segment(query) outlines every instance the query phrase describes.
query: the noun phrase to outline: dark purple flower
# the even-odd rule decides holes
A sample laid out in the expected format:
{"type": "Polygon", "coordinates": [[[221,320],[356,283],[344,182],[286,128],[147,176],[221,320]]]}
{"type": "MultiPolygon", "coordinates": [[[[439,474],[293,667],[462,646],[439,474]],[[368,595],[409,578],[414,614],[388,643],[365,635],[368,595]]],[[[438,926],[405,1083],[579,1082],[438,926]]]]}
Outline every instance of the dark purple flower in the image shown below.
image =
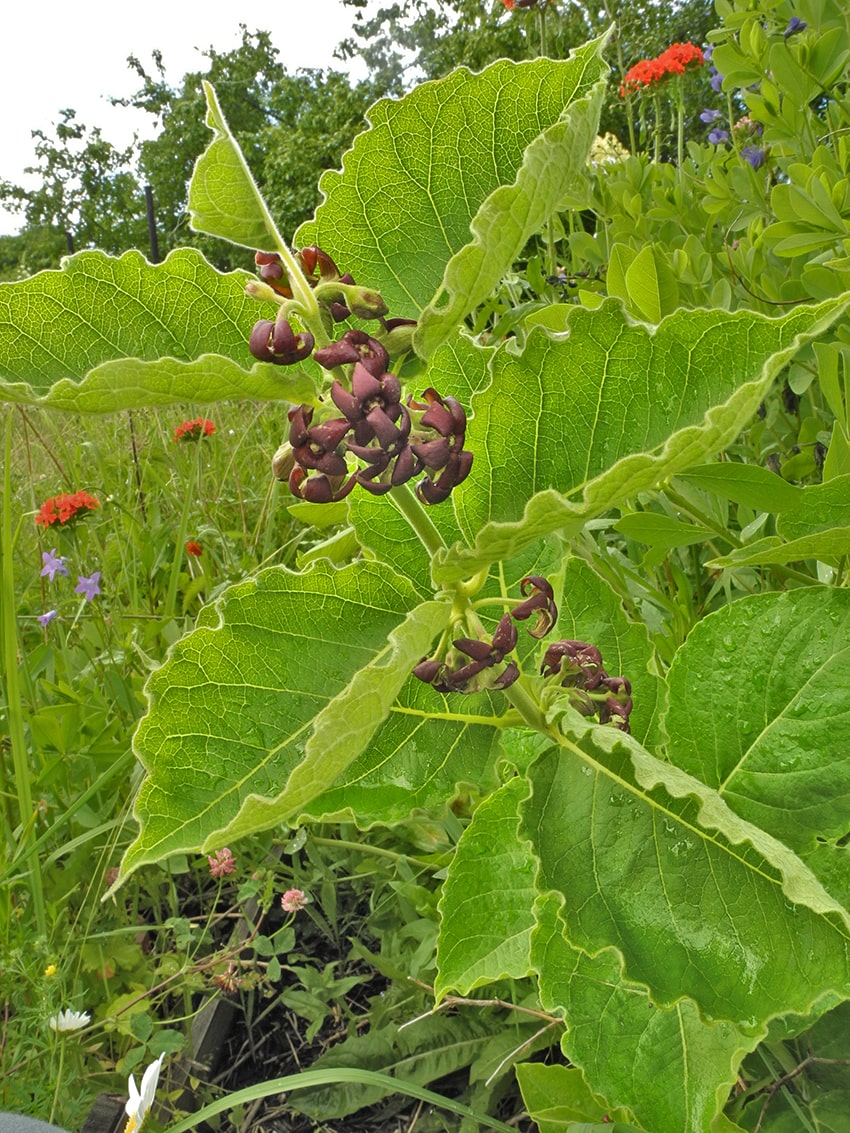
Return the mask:
{"type": "Polygon", "coordinates": [[[723,117],[723,113],[717,109],[704,109],[699,116],[701,121],[707,124],[710,124],[717,121],[723,117]]]}
{"type": "Polygon", "coordinates": [[[419,482],[416,487],[416,494],[420,501],[426,504],[431,505],[442,502],[448,498],[452,490],[468,476],[473,460],[473,454],[469,451],[452,451],[446,464],[436,481],[428,477],[419,482]]]}
{"type": "Polygon", "coordinates": [[[603,702],[599,709],[599,724],[608,724],[614,717],[618,718],[617,727],[625,732],[630,732],[630,727],[628,721],[633,705],[630,682],[626,679],[621,677],[607,677],[601,683],[601,687],[607,689],[610,694],[603,702]]]}
{"type": "Polygon", "coordinates": [[[356,445],[366,445],[382,431],[388,434],[388,427],[405,415],[400,404],[401,386],[399,379],[390,373],[377,376],[362,362],[357,362],[354,366],[351,391],[346,390],[339,381],[334,381],[331,390],[331,399],[354,427],[356,445]]]}
{"type": "Polygon", "coordinates": [[[453,641],[453,646],[457,653],[469,658],[469,662],[452,670],[446,662],[435,659],[424,659],[413,668],[412,673],[419,679],[441,692],[473,693],[489,688],[506,689],[519,678],[519,670],[515,662],[509,662],[496,678],[491,674],[479,681],[479,675],[505,661],[505,655],[515,648],[517,641],[517,632],[509,614],[504,614],[498,624],[491,642],[475,638],[460,638],[453,641]]]}
{"type": "Polygon", "coordinates": [[[341,339],[314,352],[313,358],[326,369],[332,369],[337,366],[349,363],[361,363],[376,378],[380,379],[385,372],[389,362],[388,354],[382,344],[361,330],[353,329],[346,332],[341,339]]]}
{"type": "Polygon", "coordinates": [[[756,171],[764,165],[766,158],[766,152],[763,148],[756,146],[747,146],[742,149],[741,154],[742,158],[756,171]]]}
{"type": "Polygon", "coordinates": [[[352,426],[346,418],[330,419],[311,427],[314,411],[311,405],[299,405],[289,411],[290,426],[289,441],[295,461],[305,470],[317,470],[331,476],[345,476],[348,470],[344,457],[336,451],[341,442],[352,426]]]}
{"type": "Polygon", "coordinates": [[[259,360],[280,365],[291,365],[302,361],[311,353],[314,343],[314,338],[309,332],[295,333],[286,319],[279,319],[274,322],[270,320],[259,320],[255,325],[250,336],[249,347],[251,354],[259,360]]]}
{"type": "Polygon", "coordinates": [[[807,22],[802,20],[796,16],[792,16],[783,34],[786,40],[790,37],[803,31],[808,27],[807,22]]]}
{"type": "Polygon", "coordinates": [[[57,548],[53,547],[49,552],[42,552],[43,568],[40,573],[41,577],[48,577],[49,581],[53,581],[57,573],[62,576],[68,576],[69,572],[65,564],[67,560],[65,556],[57,556],[56,552],[57,548]]]}
{"type": "Polygon", "coordinates": [[[703,51],[703,60],[708,63],[711,62],[714,50],[714,45],[712,44],[705,47],[703,51]]]}
{"type": "Polygon", "coordinates": [[[574,640],[563,640],[552,643],[546,650],[540,670],[544,677],[551,677],[557,674],[561,677],[560,683],[566,687],[576,687],[592,691],[598,687],[606,675],[602,663],[602,656],[597,647],[585,642],[574,640]]]}
{"type": "Polygon", "coordinates": [[[721,93],[724,76],[718,72],[714,67],[712,71],[710,79],[710,84],[713,90],[717,93],[721,93]]]}
{"type": "Polygon", "coordinates": [[[574,640],[562,640],[548,646],[540,671],[545,678],[555,678],[560,686],[569,689],[570,704],[585,717],[597,716],[600,724],[614,723],[620,730],[629,733],[629,716],[633,708],[630,682],[622,677],[609,677],[602,665],[602,657],[598,648],[586,642],[574,640]]]}
{"type": "Polygon", "coordinates": [[[511,614],[515,620],[524,620],[536,613],[537,619],[533,627],[528,630],[532,637],[541,638],[551,631],[557,620],[558,612],[554,599],[552,587],[545,578],[538,576],[528,576],[522,580],[521,589],[523,595],[531,595],[524,601],[512,609],[511,614]]]}
{"type": "Polygon", "coordinates": [[[713,145],[719,145],[728,142],[730,136],[728,131],[720,128],[715,128],[709,132],[708,139],[709,143],[713,145]]]}
{"type": "Polygon", "coordinates": [[[462,449],[465,440],[466,418],[465,410],[455,398],[448,396],[443,398],[430,386],[424,393],[425,404],[409,400],[411,408],[425,411],[418,422],[420,426],[434,431],[438,436],[415,443],[411,447],[421,467],[432,473],[417,485],[416,492],[419,499],[425,504],[435,504],[447,499],[453,488],[464,480],[471,469],[473,454],[462,449]]]}
{"type": "Polygon", "coordinates": [[[101,571],[94,571],[91,577],[78,576],[78,583],[73,593],[84,595],[86,603],[92,601],[96,596],[100,595],[101,591],[99,582],[101,575],[101,571]]]}
{"type": "Polygon", "coordinates": [[[342,500],[350,493],[356,484],[355,476],[351,475],[346,481],[343,477],[330,477],[323,473],[308,477],[304,469],[297,465],[292,470],[289,478],[288,485],[291,492],[295,497],[313,503],[327,503],[342,500]]]}

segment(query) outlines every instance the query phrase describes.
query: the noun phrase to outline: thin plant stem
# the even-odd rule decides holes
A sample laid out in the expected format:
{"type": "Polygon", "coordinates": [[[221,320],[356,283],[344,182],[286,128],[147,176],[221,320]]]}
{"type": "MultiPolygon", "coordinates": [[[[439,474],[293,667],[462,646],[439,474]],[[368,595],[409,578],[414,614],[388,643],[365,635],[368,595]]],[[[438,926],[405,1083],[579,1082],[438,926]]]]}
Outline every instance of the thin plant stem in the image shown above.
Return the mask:
{"type": "Polygon", "coordinates": [[[421,868],[438,872],[445,868],[445,863],[437,861],[427,862],[407,854],[372,845],[367,842],[355,842],[318,836],[311,836],[309,841],[313,844],[344,849],[350,852],[381,857],[394,862],[412,862],[421,868]]]}
{"type": "Polygon", "coordinates": [[[425,548],[432,557],[445,548],[446,544],[433,522],[427,514],[423,506],[410,491],[407,485],[398,485],[388,493],[389,497],[398,510],[402,514],[425,548]]]}
{"type": "Polygon", "coordinates": [[[179,527],[171,569],[163,614],[163,620],[166,624],[174,615],[180,573],[183,562],[184,548],[188,531],[189,517],[192,503],[196,495],[196,489],[198,478],[198,469],[201,458],[201,446],[204,442],[202,437],[195,442],[196,448],[196,457],[192,466],[192,474],[185,488],[179,527]]]}
{"type": "MultiPolygon", "coordinates": [[[[12,530],[12,497],[11,474],[12,448],[12,409],[7,412],[5,437],[2,529],[0,533],[0,554],[2,558],[2,588],[0,592],[0,614],[8,721],[24,857],[28,863],[30,879],[30,892],[39,935],[46,936],[47,926],[40,865],[35,844],[35,829],[29,763],[24,730],[24,715],[19,678],[19,654],[17,628],[15,616],[14,545],[12,530]]],[[[8,839],[11,832],[8,822],[5,833],[8,839]]]]}
{"type": "Polygon", "coordinates": [[[527,678],[521,678],[504,690],[504,694],[529,727],[544,734],[554,735],[534,696],[530,693],[527,687],[527,678]]]}
{"type": "MultiPolygon", "coordinates": [[[[637,148],[637,143],[632,102],[632,92],[624,89],[624,97],[628,130],[629,134],[630,151],[633,155],[637,148]]],[[[626,74],[625,64],[618,28],[614,35],[615,48],[621,82],[626,74]]],[[[616,24],[615,17],[611,10],[609,0],[603,0],[603,6],[610,24],[616,24]]]]}
{"type": "Polygon", "coordinates": [[[547,40],[546,17],[546,6],[537,6],[538,18],[539,42],[539,56],[544,58],[548,55],[547,40]]]}
{"type": "Polygon", "coordinates": [[[56,1079],[56,1083],[49,1116],[48,1120],[51,1124],[54,1122],[58,1105],[63,1076],[65,1047],[65,1043],[64,1038],[60,1038],[59,1064],[56,1079]]]}

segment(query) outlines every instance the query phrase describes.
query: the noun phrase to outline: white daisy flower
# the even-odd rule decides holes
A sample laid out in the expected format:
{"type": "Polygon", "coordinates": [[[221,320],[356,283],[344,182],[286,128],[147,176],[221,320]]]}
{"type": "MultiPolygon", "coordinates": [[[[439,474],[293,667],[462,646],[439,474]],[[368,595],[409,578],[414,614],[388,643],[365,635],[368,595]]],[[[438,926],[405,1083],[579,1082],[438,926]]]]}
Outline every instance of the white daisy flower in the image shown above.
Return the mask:
{"type": "Polygon", "coordinates": [[[57,1032],[75,1031],[90,1025],[91,1017],[89,1013],[67,1009],[49,1017],[48,1022],[51,1029],[57,1032]]]}
{"type": "Polygon", "coordinates": [[[157,1060],[147,1067],[141,1080],[141,1088],[137,1089],[134,1077],[131,1073],[128,1084],[129,1099],[124,1108],[129,1118],[124,1129],[124,1133],[138,1133],[153,1103],[157,1087],[162,1062],[164,1057],[164,1052],[157,1060]]]}

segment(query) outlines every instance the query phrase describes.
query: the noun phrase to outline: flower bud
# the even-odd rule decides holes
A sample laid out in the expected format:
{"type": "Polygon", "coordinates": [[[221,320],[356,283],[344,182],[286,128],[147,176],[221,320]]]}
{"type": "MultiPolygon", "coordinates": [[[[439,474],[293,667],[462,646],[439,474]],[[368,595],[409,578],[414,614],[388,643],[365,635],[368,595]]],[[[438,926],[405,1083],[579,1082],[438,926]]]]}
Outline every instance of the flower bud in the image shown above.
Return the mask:
{"type": "Polygon", "coordinates": [[[338,282],[321,284],[316,289],[316,297],[319,302],[328,305],[334,303],[344,303],[355,316],[364,320],[380,318],[387,314],[388,309],[380,293],[373,289],[338,282]]]}
{"type": "Polygon", "coordinates": [[[382,341],[389,355],[393,357],[408,353],[412,349],[413,339],[417,326],[416,320],[397,318],[384,321],[384,333],[382,337],[382,341]]]}
{"type": "Polygon", "coordinates": [[[281,445],[276,452],[272,460],[272,470],[275,477],[281,481],[287,481],[294,467],[295,461],[292,447],[288,442],[281,445]]]}
{"type": "Polygon", "coordinates": [[[250,297],[259,300],[279,303],[281,300],[278,294],[272,287],[267,284],[257,280],[248,280],[245,285],[245,293],[250,297]]]}
{"type": "Polygon", "coordinates": [[[255,255],[255,262],[259,270],[259,274],[264,283],[271,288],[273,292],[286,298],[292,298],[292,292],[288,285],[288,280],[279,253],[258,251],[255,255]]]}
{"type": "Polygon", "coordinates": [[[427,683],[431,683],[438,674],[443,665],[442,661],[424,658],[413,668],[412,673],[419,679],[427,683]]]}

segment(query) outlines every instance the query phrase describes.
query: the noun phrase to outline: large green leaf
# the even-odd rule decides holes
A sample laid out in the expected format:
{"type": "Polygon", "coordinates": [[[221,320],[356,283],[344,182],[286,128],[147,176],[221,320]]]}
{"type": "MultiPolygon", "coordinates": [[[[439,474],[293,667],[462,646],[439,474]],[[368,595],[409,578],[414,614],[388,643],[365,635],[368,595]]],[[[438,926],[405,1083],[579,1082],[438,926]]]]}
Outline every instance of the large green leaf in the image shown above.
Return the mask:
{"type": "MultiPolygon", "coordinates": [[[[582,49],[571,62],[576,63],[582,56],[590,77],[596,74],[597,79],[591,92],[572,101],[556,124],[543,131],[528,147],[514,183],[495,190],[484,202],[470,223],[473,240],[453,256],[447,265],[439,293],[421,314],[414,344],[420,356],[429,357],[467,315],[485,301],[520,254],[531,236],[539,231],[556,210],[572,183],[583,169],[597,132],[607,69],[589,53],[593,46],[601,48],[603,40],[582,49]]],[[[578,88],[586,88],[586,79],[578,88]]]]}
{"type": "Polygon", "coordinates": [[[521,1091],[525,1107],[540,1133],[561,1133],[574,1128],[577,1121],[599,1122],[599,1129],[612,1129],[610,1107],[595,1097],[587,1085],[580,1069],[558,1065],[547,1065],[537,1062],[520,1064],[516,1069],[517,1081],[521,1091]]]}
{"type": "MultiPolygon", "coordinates": [[[[518,836],[518,821],[530,788],[527,779],[518,775],[481,804],[461,839],[440,901],[441,925],[438,943],[438,975],[435,987],[438,997],[451,990],[462,994],[504,976],[522,977],[533,963],[538,972],[542,1007],[557,1014],[565,1012],[567,1029],[561,1044],[573,1064],[583,1067],[591,1090],[607,1099],[607,1105],[589,1100],[587,1087],[560,1098],[561,1111],[577,1121],[581,1110],[600,1118],[617,1106],[630,1107],[649,1128],[702,1132],[723,1103],[734,1081],[741,1054],[755,1045],[759,1037],[746,1036],[729,1023],[705,1024],[690,1001],[683,1001],[667,1012],[653,1005],[644,988],[623,979],[616,956],[608,950],[594,960],[569,945],[557,916],[559,899],[551,892],[535,906],[537,862],[530,843],[518,836]],[[666,1073],[656,1074],[660,1056],[666,1073]]],[[[575,829],[574,837],[580,841],[583,831],[575,829]]]]}
{"type": "Polygon", "coordinates": [[[460,840],[440,900],[441,925],[437,951],[438,975],[434,985],[438,1002],[450,989],[465,995],[481,984],[493,983],[503,977],[521,977],[530,973],[530,939],[535,923],[534,912],[536,864],[528,843],[523,844],[517,834],[519,804],[528,792],[529,784],[522,776],[516,776],[482,802],[460,840]],[[499,878],[499,885],[493,886],[494,876],[499,878]]]}
{"type": "Polygon", "coordinates": [[[210,401],[244,397],[287,400],[312,389],[312,381],[298,369],[294,374],[252,359],[247,346],[252,327],[266,307],[244,295],[245,273],[219,274],[193,249],[178,249],[159,265],[150,264],[137,252],[128,252],[116,259],[99,252],[82,252],[65,260],[61,270],[46,271],[18,283],[0,283],[0,399],[44,405],[63,410],[102,413],[135,406],[210,401]]]}
{"type": "Polygon", "coordinates": [[[718,1116],[735,1082],[741,1057],[757,1045],[760,1035],[747,1035],[727,1021],[708,1023],[701,1019],[694,1003],[685,997],[668,1009],[659,1009],[642,987],[623,979],[616,954],[606,950],[593,958],[569,945],[558,909],[559,895],[549,892],[537,905],[539,928],[533,938],[532,957],[540,973],[541,1004],[549,1011],[565,1011],[567,1026],[561,1046],[571,1063],[581,1068],[592,1091],[606,1100],[608,1106],[632,1111],[643,1129],[689,1133],[735,1128],[718,1116]]]}
{"type": "MultiPolygon", "coordinates": [[[[670,702],[664,722],[669,737],[667,749],[669,760],[717,790],[735,812],[769,832],[802,855],[820,849],[820,857],[833,859],[833,870],[843,867],[845,876],[837,891],[845,893],[850,882],[845,853],[835,845],[850,829],[850,761],[845,736],[850,698],[850,592],[817,587],[746,597],[700,621],[680,648],[668,675],[670,702]]],[[[823,874],[826,886],[833,892],[836,879],[823,874]]],[[[822,876],[816,856],[810,865],[822,876]]]]}
{"type": "MultiPolygon", "coordinates": [[[[510,752],[503,748],[502,735],[509,722],[518,723],[503,692],[471,695],[443,694],[413,678],[403,685],[386,719],[363,752],[334,783],[307,807],[303,817],[353,819],[363,826],[402,820],[414,809],[442,807],[463,792],[482,796],[498,785],[497,763],[510,752]]],[[[563,563],[563,549],[556,540],[533,547],[503,565],[475,596],[497,601],[507,593],[517,597],[521,579],[529,574],[545,574],[554,580],[563,563]]],[[[522,632],[515,654],[521,663],[536,667],[529,654],[541,647],[535,639],[522,632]]],[[[499,605],[478,610],[483,624],[493,630],[502,610],[499,605]]]]}
{"type": "Polygon", "coordinates": [[[195,230],[225,239],[235,244],[258,250],[277,250],[283,243],[239,147],[232,135],[220,108],[214,89],[206,80],[203,85],[207,103],[206,125],[214,132],[214,139],[196,162],[190,186],[188,206],[192,226],[195,230]]]}
{"type": "Polygon", "coordinates": [[[675,766],[656,759],[626,734],[590,725],[572,709],[556,709],[564,734],[559,745],[542,754],[528,772],[533,786],[519,833],[531,840],[541,865],[537,887],[558,893],[567,942],[591,957],[612,949],[625,979],[645,986],[656,1005],[670,1008],[684,996],[694,1000],[706,1021],[727,1020],[754,1032],[774,1015],[808,1013],[828,990],[850,998],[850,916],[797,856],[776,839],[733,813],[717,792],[675,766]]]}
{"type": "MultiPolygon", "coordinates": [[[[477,75],[461,68],[443,79],[423,84],[400,100],[380,100],[369,112],[370,128],[358,137],[340,172],[328,171],[319,183],[325,197],[313,220],[302,226],[295,238],[300,245],[317,243],[360,283],[380,290],[393,315],[417,318],[441,287],[448,262],[470,242],[471,224],[488,198],[502,186],[513,186],[531,143],[560,120],[570,103],[587,102],[580,112],[579,155],[593,114],[597,85],[607,70],[599,55],[599,40],[577,49],[567,62],[542,59],[520,63],[500,60],[477,75]]],[[[545,201],[539,211],[533,197],[535,183],[551,197],[561,179],[539,168],[540,157],[562,151],[571,129],[565,117],[564,130],[541,142],[513,196],[503,198],[481,213],[478,229],[483,232],[512,200],[520,210],[519,223],[496,248],[497,260],[487,255],[488,279],[498,275],[497,261],[509,266],[512,248],[533,218],[536,225],[557,202],[545,201]]],[[[463,295],[468,290],[471,261],[481,253],[470,251],[446,283],[463,295]]]]}
{"type": "Polygon", "coordinates": [[[847,296],[772,319],[747,311],[680,310],[652,328],[630,322],[617,301],[609,300],[593,312],[577,307],[552,308],[551,323],[567,333],[553,334],[539,328],[530,332],[523,352],[506,345],[491,355],[491,385],[471,396],[472,417],[466,443],[475,453],[473,470],[455,504],[461,526],[476,541],[473,548],[457,546],[436,558],[433,577],[443,582],[465,577],[553,530],[574,534],[589,518],[694,465],[729,443],[753,414],[777,372],[803,343],[823,332],[847,307],[847,296]]]}
{"type": "Polygon", "coordinates": [[[364,752],[353,761],[335,783],[304,808],[304,818],[355,821],[363,827],[379,823],[393,823],[406,819],[413,810],[437,810],[465,793],[484,794],[497,785],[496,764],[499,753],[499,736],[507,706],[501,693],[466,696],[441,694],[412,677],[402,688],[387,720],[383,723],[364,752]]]}
{"type": "MultiPolygon", "coordinates": [[[[135,747],[149,774],[135,808],[143,829],[124,859],[124,872],[176,852],[233,837],[247,822],[239,813],[250,808],[249,829],[266,828],[291,816],[291,808],[274,803],[285,791],[291,772],[304,758],[317,716],[331,747],[327,771],[312,750],[306,761],[315,795],[357,755],[384,718],[400,682],[408,678],[412,659],[422,657],[447,616],[444,603],[419,603],[410,585],[381,564],[360,562],[338,571],[322,561],[300,576],[276,567],[229,589],[218,603],[205,608],[196,630],[180,641],[148,684],[150,707],[136,734],[135,747]],[[384,699],[375,687],[373,697],[361,697],[362,669],[389,690],[384,699]]],[[[308,795],[302,777],[296,802],[302,807],[308,795]]]]}

